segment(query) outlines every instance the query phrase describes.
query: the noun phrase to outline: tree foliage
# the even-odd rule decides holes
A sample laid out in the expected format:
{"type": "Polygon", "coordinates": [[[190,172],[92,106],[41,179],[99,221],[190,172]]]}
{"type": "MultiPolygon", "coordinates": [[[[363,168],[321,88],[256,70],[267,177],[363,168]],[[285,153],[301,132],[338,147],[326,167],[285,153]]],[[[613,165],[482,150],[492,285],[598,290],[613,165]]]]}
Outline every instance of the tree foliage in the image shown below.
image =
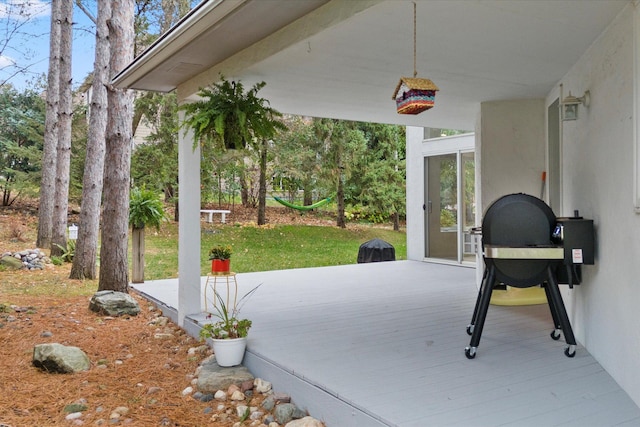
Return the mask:
{"type": "Polygon", "coordinates": [[[363,133],[356,122],[327,119],[315,119],[313,123],[315,135],[322,141],[321,155],[323,159],[323,167],[320,175],[328,182],[334,182],[337,206],[337,216],[336,225],[342,228],[346,228],[346,219],[345,215],[346,201],[352,197],[354,190],[346,185],[356,169],[356,165],[360,164],[360,160],[366,150],[366,140],[363,133]]]}
{"type": "MultiPolygon", "coordinates": [[[[273,187],[287,194],[288,201],[294,203],[299,189],[303,190],[303,205],[309,205],[313,203],[314,193],[318,193],[318,190],[322,191],[322,186],[320,182],[320,173],[322,166],[322,159],[319,155],[322,147],[322,141],[315,133],[312,125],[313,119],[296,116],[286,118],[287,131],[281,133],[274,148],[273,174],[274,178],[273,187]]],[[[325,197],[331,194],[316,194],[317,197],[325,197]]],[[[333,188],[329,192],[333,194],[333,188]]]]}
{"type": "Polygon", "coordinates": [[[0,190],[2,194],[2,206],[11,205],[22,192],[34,188],[39,180],[40,167],[44,129],[44,122],[45,106],[43,100],[33,90],[18,91],[9,84],[0,86],[0,137],[0,190]]]}
{"type": "Polygon", "coordinates": [[[143,123],[149,127],[150,131],[145,143],[135,147],[132,157],[132,166],[131,175],[133,183],[138,186],[142,186],[164,192],[166,201],[177,205],[178,171],[178,148],[177,143],[179,126],[177,112],[178,106],[175,94],[160,94],[155,93],[137,98],[135,106],[136,113],[141,115],[143,123]]]}
{"type": "Polygon", "coordinates": [[[377,222],[387,221],[391,216],[393,220],[395,229],[399,228],[399,216],[405,214],[406,195],[405,188],[405,141],[404,128],[399,126],[369,123],[360,123],[359,127],[363,132],[367,141],[367,151],[359,168],[361,173],[353,176],[353,186],[359,190],[354,194],[353,204],[362,206],[364,215],[370,220],[377,222]]]}

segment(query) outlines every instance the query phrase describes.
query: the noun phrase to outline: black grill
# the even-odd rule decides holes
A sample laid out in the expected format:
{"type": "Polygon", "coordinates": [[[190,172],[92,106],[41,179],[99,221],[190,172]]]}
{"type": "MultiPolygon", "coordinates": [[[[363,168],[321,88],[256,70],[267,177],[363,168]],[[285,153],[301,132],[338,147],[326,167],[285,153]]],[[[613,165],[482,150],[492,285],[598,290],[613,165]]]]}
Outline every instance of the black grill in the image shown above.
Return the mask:
{"type": "Polygon", "coordinates": [[[571,286],[579,280],[579,263],[593,263],[593,222],[579,218],[565,219],[559,222],[550,207],[538,198],[524,194],[511,194],[502,197],[493,203],[486,212],[482,224],[482,244],[485,269],[481,286],[478,295],[471,322],[467,328],[467,332],[471,337],[470,345],[465,350],[466,356],[471,359],[475,357],[480,340],[493,289],[499,285],[506,285],[522,288],[540,285],[544,288],[554,323],[554,329],[550,336],[555,340],[560,339],[560,330],[564,333],[566,344],[565,354],[569,357],[574,357],[576,342],[558,286],[558,272],[566,272],[567,280],[571,286]],[[580,235],[567,236],[567,228],[580,229],[580,235]],[[566,227],[564,220],[574,225],[585,224],[579,227],[566,227]],[[563,238],[558,240],[558,227],[562,228],[563,238]],[[571,241],[571,246],[563,246],[563,242],[571,241]]]}

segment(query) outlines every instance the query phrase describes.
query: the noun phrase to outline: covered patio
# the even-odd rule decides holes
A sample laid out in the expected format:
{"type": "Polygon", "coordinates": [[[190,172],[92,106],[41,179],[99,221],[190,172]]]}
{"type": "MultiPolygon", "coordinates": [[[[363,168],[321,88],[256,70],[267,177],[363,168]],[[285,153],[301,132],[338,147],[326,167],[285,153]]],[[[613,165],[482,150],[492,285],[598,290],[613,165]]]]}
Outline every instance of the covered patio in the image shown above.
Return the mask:
{"type": "MultiPolygon", "coordinates": [[[[403,265],[423,271],[414,275],[390,270],[367,281],[350,271],[380,267],[337,267],[321,271],[279,272],[274,281],[282,292],[260,292],[245,309],[256,322],[255,339],[246,361],[259,376],[265,371],[292,373],[275,382],[303,400],[314,393],[324,397],[300,403],[332,425],[610,425],[637,424],[640,398],[639,339],[638,294],[640,222],[640,9],[636,0],[550,1],[526,0],[417,0],[417,55],[412,55],[412,2],[391,0],[205,0],[112,80],[116,87],[176,93],[182,104],[197,98],[198,90],[224,76],[250,84],[267,81],[263,95],[282,113],[407,125],[407,256],[411,261],[403,265]],[[578,212],[596,223],[596,265],[585,269],[582,286],[562,292],[580,346],[575,360],[562,355],[563,343],[549,342],[547,307],[491,308],[476,361],[466,361],[462,350],[468,342],[464,329],[470,318],[476,289],[473,271],[460,267],[420,264],[426,257],[427,184],[425,127],[475,130],[476,225],[491,202],[502,195],[517,192],[543,196],[559,217],[578,212]],[[416,116],[398,115],[390,95],[400,76],[411,75],[411,61],[417,56],[419,76],[431,78],[440,88],[434,109],[416,116]],[[591,103],[580,106],[580,118],[564,122],[559,112],[570,91],[577,96],[589,92],[591,103]],[[382,335],[396,345],[391,349],[381,349],[382,335]],[[312,388],[310,393],[297,393],[298,383],[312,388]],[[542,170],[548,175],[540,189],[542,170]],[[444,271],[442,280],[430,281],[444,271]]],[[[203,305],[200,272],[199,185],[200,153],[190,132],[179,134],[180,212],[179,279],[150,285],[154,292],[167,291],[163,300],[182,327],[194,329],[203,305]]],[[[242,285],[277,273],[260,273],[266,276],[238,275],[242,285]]]]}
{"type": "MultiPolygon", "coordinates": [[[[564,340],[554,341],[548,336],[553,326],[547,305],[490,308],[477,358],[469,361],[463,351],[469,340],[466,330],[476,298],[475,269],[414,261],[396,261],[342,266],[237,274],[240,296],[257,285],[263,284],[242,309],[242,315],[254,321],[244,362],[254,375],[272,382],[275,390],[291,394],[296,404],[330,426],[350,427],[391,426],[571,426],[631,426],[640,424],[640,409],[583,347],[579,345],[575,359],[564,357],[564,340]]],[[[158,304],[168,316],[177,319],[178,279],[132,284],[134,289],[158,304]]],[[[196,336],[205,313],[188,316],[183,327],[196,336]]],[[[203,295],[206,280],[203,276],[198,292],[203,295]]]]}

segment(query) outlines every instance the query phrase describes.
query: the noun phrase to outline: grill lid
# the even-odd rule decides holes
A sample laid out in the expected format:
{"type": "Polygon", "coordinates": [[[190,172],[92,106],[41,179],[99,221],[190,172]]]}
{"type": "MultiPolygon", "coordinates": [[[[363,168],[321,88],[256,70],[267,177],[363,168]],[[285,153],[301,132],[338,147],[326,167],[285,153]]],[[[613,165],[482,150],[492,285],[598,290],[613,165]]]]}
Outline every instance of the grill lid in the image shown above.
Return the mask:
{"type": "MultiPolygon", "coordinates": [[[[550,207],[543,201],[533,196],[521,193],[506,195],[495,201],[487,210],[483,219],[482,228],[482,240],[483,246],[501,246],[517,248],[552,246],[551,236],[557,219],[550,207]]],[[[547,276],[546,271],[552,259],[493,259],[485,257],[485,264],[493,264],[496,268],[496,275],[499,282],[518,287],[528,287],[542,283],[547,276]]]]}

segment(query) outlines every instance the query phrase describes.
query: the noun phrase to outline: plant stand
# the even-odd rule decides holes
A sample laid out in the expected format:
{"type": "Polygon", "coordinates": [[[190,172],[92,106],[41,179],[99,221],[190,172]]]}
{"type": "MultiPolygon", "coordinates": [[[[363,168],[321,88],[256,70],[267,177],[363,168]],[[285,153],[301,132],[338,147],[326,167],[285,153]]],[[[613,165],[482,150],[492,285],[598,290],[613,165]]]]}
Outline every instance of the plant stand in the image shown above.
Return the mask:
{"type": "Polygon", "coordinates": [[[209,290],[213,291],[213,307],[216,307],[217,303],[216,293],[217,291],[217,284],[219,280],[222,285],[226,285],[226,306],[234,310],[236,309],[238,289],[236,277],[236,273],[232,272],[223,274],[208,274],[204,289],[205,311],[209,313],[209,300],[207,296],[208,289],[209,290]],[[233,306],[230,305],[231,287],[233,287],[233,306]]]}

